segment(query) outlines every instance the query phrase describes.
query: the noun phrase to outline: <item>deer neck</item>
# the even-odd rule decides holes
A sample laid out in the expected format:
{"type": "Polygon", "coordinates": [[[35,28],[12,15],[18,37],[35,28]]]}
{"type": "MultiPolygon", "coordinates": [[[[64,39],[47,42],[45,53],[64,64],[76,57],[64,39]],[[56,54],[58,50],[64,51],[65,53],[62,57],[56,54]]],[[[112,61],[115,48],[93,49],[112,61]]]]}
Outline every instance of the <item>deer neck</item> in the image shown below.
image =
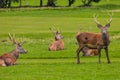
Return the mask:
{"type": "Polygon", "coordinates": [[[110,42],[108,32],[106,33],[102,33],[102,37],[103,43],[105,46],[108,46],[110,42]]]}
{"type": "Polygon", "coordinates": [[[62,39],[55,38],[55,41],[61,40],[62,39]]]}
{"type": "Polygon", "coordinates": [[[19,54],[20,54],[15,48],[13,51],[12,50],[10,54],[13,55],[17,60],[19,58],[19,54]]]}

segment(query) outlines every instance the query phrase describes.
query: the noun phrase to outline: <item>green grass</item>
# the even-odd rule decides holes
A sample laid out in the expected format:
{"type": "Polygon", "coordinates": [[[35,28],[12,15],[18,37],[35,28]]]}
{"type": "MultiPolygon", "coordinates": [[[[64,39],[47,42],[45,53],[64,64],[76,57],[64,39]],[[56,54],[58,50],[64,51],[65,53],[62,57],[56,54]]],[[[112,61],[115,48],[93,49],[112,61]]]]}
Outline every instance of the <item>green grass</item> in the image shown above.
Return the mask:
{"type": "MultiPolygon", "coordinates": [[[[0,80],[119,80],[120,78],[120,67],[119,69],[120,63],[120,53],[119,55],[120,49],[120,26],[119,28],[120,14],[119,16],[120,11],[115,6],[111,8],[104,8],[99,6],[103,6],[104,2],[100,2],[102,3],[98,5],[95,5],[99,7],[85,8],[32,8],[8,9],[0,10],[0,55],[1,55],[6,52],[12,51],[14,47],[12,43],[9,39],[8,37],[8,33],[15,33],[17,41],[21,41],[21,40],[26,42],[23,47],[27,50],[28,50],[28,54],[21,54],[19,59],[18,60],[18,65],[7,67],[0,67],[0,80]],[[111,41],[109,48],[109,54],[111,62],[111,64],[107,64],[106,56],[105,55],[104,50],[102,50],[101,64],[98,64],[98,60],[97,56],[89,57],[85,57],[81,56],[81,64],[76,64],[76,50],[78,46],[76,46],[75,41],[76,43],[75,36],[76,32],[80,31],[81,32],[87,31],[92,32],[100,32],[100,31],[96,26],[93,19],[93,14],[99,14],[98,19],[103,25],[107,23],[107,20],[109,20],[109,18],[108,14],[111,9],[114,14],[113,16],[113,20],[111,24],[111,26],[108,31],[110,35],[111,41]],[[49,29],[49,28],[53,26],[60,30],[62,35],[64,36],[65,48],[65,50],[59,51],[48,51],[48,47],[50,43],[54,40],[53,35],[49,29]],[[79,29],[82,27],[82,30],[79,29]],[[2,42],[5,41],[7,42],[2,42]]],[[[114,0],[113,1],[114,5],[115,4],[114,0]]]]}
{"type": "MultiPolygon", "coordinates": [[[[119,72],[120,71],[119,66],[120,61],[119,58],[113,58],[112,60],[112,64],[107,64],[106,62],[102,62],[102,64],[97,64],[96,62],[97,58],[82,58],[82,64],[78,65],[75,63],[75,59],[70,59],[71,58],[67,59],[19,59],[19,65],[8,67],[1,67],[1,72],[0,79],[9,80],[41,80],[73,80],[73,79],[78,80],[82,79],[83,80],[114,80],[119,80],[120,77],[119,72]]],[[[105,60],[103,57],[102,60],[105,60]]]]}

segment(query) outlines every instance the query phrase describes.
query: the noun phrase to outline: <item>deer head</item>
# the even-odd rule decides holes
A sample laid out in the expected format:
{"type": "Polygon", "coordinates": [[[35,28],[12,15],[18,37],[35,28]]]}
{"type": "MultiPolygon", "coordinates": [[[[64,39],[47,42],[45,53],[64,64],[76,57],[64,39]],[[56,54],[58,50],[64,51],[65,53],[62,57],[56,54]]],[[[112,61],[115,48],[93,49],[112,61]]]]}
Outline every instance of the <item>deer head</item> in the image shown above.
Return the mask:
{"type": "Polygon", "coordinates": [[[112,21],[112,16],[110,16],[110,20],[108,22],[105,26],[102,26],[97,20],[95,15],[94,20],[97,25],[97,27],[101,29],[102,36],[103,42],[106,46],[107,45],[110,43],[109,38],[109,36],[107,30],[110,26],[110,24],[112,21]]]}
{"type": "Polygon", "coordinates": [[[96,18],[97,18],[95,15],[94,20],[97,25],[97,27],[101,29],[102,33],[106,34],[107,32],[107,30],[110,26],[111,21],[112,23],[112,16],[110,16],[110,19],[108,23],[104,26],[103,26],[98,22],[96,18]]]}
{"type": "Polygon", "coordinates": [[[53,30],[51,27],[50,29],[55,36],[55,40],[63,39],[63,35],[62,37],[60,33],[58,30],[53,30]]]}
{"type": "Polygon", "coordinates": [[[9,32],[9,37],[11,41],[12,41],[15,46],[15,50],[19,53],[27,53],[27,51],[22,47],[23,43],[20,43],[16,42],[15,38],[13,38],[13,37],[9,32]]]}

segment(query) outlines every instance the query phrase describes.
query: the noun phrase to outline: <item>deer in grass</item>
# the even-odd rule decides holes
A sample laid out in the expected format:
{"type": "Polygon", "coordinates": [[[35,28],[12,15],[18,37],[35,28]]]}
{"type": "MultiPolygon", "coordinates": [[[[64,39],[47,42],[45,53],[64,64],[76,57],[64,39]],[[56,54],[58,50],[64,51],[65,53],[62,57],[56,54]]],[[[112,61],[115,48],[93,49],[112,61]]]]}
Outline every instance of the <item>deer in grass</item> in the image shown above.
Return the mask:
{"type": "Polygon", "coordinates": [[[87,47],[91,49],[97,49],[98,51],[98,63],[100,63],[101,51],[101,49],[104,49],[105,51],[108,63],[110,63],[110,61],[108,53],[108,47],[110,43],[110,41],[107,29],[110,27],[110,24],[112,20],[112,16],[110,16],[110,19],[108,23],[104,26],[103,26],[98,22],[96,18],[98,17],[94,16],[94,20],[97,25],[98,28],[101,29],[101,33],[97,33],[87,32],[83,32],[76,36],[76,37],[79,47],[76,52],[77,52],[77,64],[81,63],[80,62],[80,59],[79,54],[85,46],[86,47],[87,47]]]}
{"type": "Polygon", "coordinates": [[[82,50],[83,56],[93,56],[98,55],[98,50],[96,49],[90,49],[86,47],[85,46],[82,50]]]}
{"type": "Polygon", "coordinates": [[[60,33],[58,30],[53,30],[51,27],[50,30],[51,30],[55,37],[55,41],[54,41],[50,44],[48,49],[50,50],[48,51],[52,51],[63,50],[64,48],[64,43],[62,39],[63,39],[63,35],[62,37],[60,33]]]}
{"type": "Polygon", "coordinates": [[[0,66],[8,66],[15,65],[17,60],[19,57],[20,53],[27,53],[27,51],[21,46],[24,44],[16,42],[15,37],[14,39],[12,35],[11,37],[11,35],[9,32],[9,37],[10,39],[13,43],[15,47],[16,48],[12,51],[7,53],[4,53],[4,54],[0,56],[0,66]]]}
{"type": "MultiPolygon", "coordinates": [[[[93,56],[98,55],[98,50],[96,49],[91,49],[87,47],[83,47],[85,48],[82,48],[81,52],[82,50],[82,56],[93,56]]],[[[78,32],[77,32],[76,36],[77,36],[82,33],[78,32]]],[[[77,41],[76,44],[78,45],[77,41]]]]}

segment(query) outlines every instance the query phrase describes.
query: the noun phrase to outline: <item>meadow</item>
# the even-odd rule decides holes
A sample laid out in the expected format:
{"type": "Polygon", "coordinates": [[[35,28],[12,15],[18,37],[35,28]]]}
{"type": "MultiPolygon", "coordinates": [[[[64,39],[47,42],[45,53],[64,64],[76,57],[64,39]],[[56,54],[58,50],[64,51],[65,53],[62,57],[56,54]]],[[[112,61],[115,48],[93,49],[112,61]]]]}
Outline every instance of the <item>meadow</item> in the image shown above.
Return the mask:
{"type": "MultiPolygon", "coordinates": [[[[12,33],[16,35],[16,37],[15,37],[17,41],[25,41],[25,44],[22,46],[29,52],[26,54],[21,54],[19,59],[17,60],[18,64],[13,66],[7,67],[0,67],[0,80],[119,80],[120,78],[120,45],[120,26],[119,28],[120,22],[119,24],[120,18],[120,10],[119,5],[108,8],[109,7],[99,6],[100,4],[96,6],[98,7],[84,8],[78,8],[74,7],[68,8],[24,8],[0,9],[0,55],[1,55],[14,49],[14,46],[10,40],[9,41],[8,33],[12,33]],[[111,42],[109,48],[109,55],[111,62],[111,64],[107,64],[106,56],[103,49],[102,51],[101,64],[98,64],[98,57],[96,56],[91,56],[93,57],[88,56],[84,57],[85,56],[80,56],[81,58],[81,64],[77,64],[76,61],[76,49],[79,47],[75,44],[76,42],[75,35],[78,31],[83,32],[85,31],[92,32],[100,33],[100,30],[97,28],[93,18],[93,14],[97,14],[98,15],[98,19],[102,25],[105,25],[109,19],[109,15],[108,14],[113,12],[114,13],[113,18],[113,20],[109,29],[108,30],[110,36],[111,42]],[[60,30],[61,33],[64,37],[65,46],[65,50],[59,51],[48,51],[48,47],[50,43],[54,40],[54,36],[53,35],[49,29],[51,27],[55,27],[55,28],[60,30]]],[[[103,5],[102,1],[100,5],[103,5]]],[[[114,0],[113,3],[115,3],[114,0]]]]}

